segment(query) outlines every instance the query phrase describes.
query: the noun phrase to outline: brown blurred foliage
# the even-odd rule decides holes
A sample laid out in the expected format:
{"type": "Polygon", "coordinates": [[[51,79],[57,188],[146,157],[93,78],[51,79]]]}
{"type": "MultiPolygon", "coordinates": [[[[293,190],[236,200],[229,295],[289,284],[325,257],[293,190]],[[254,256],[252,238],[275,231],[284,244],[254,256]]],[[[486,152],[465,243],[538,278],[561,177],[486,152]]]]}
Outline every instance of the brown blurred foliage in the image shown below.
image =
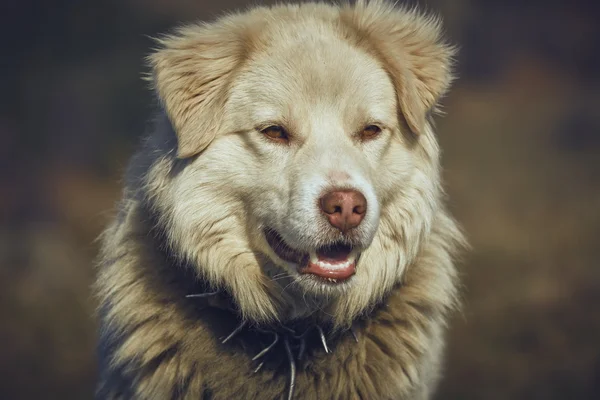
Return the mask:
{"type": "MultiPolygon", "coordinates": [[[[437,118],[450,205],[474,246],[461,263],[464,287],[464,311],[452,322],[445,378],[438,399],[600,399],[600,248],[600,38],[600,5],[595,1],[431,0],[420,3],[444,16],[449,36],[461,47],[457,68],[459,79],[444,103],[445,116],[437,118]]],[[[0,364],[0,398],[15,399],[43,398],[79,399],[92,397],[95,374],[95,339],[94,302],[89,290],[94,274],[95,239],[102,230],[119,196],[121,173],[152,112],[155,100],[140,78],[145,69],[143,58],[153,46],[149,37],[185,21],[216,16],[224,11],[247,6],[242,0],[109,0],[98,2],[75,0],[5,0],[0,6],[0,30],[4,48],[0,63],[0,364]]]]}

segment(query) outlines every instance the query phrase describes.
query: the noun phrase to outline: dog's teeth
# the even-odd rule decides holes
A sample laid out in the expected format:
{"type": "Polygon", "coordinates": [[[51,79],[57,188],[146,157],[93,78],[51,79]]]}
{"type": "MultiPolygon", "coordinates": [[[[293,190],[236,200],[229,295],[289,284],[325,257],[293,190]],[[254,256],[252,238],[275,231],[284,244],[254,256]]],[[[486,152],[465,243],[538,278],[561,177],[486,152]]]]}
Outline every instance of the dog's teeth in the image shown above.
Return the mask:
{"type": "Polygon", "coordinates": [[[319,261],[316,252],[316,250],[310,250],[309,252],[310,262],[314,264],[317,264],[319,261]]]}
{"type": "Polygon", "coordinates": [[[355,247],[350,253],[348,257],[348,261],[350,262],[354,262],[359,252],[355,247]]]}
{"type": "Polygon", "coordinates": [[[344,269],[348,267],[353,261],[349,260],[347,260],[341,263],[331,263],[323,261],[318,261],[315,263],[325,269],[334,270],[344,269]]]}

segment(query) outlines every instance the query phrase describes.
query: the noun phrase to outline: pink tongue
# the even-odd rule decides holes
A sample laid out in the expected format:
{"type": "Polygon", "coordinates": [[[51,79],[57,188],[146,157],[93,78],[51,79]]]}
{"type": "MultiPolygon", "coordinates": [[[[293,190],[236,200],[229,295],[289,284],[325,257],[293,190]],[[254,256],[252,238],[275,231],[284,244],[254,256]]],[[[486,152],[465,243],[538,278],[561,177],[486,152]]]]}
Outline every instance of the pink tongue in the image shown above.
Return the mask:
{"type": "Polygon", "coordinates": [[[347,262],[351,250],[343,247],[337,247],[317,251],[317,264],[309,261],[307,266],[300,271],[300,273],[309,273],[324,278],[330,278],[338,280],[345,280],[355,274],[355,262],[348,263],[348,265],[342,266],[347,262]]]}
{"type": "Polygon", "coordinates": [[[348,258],[352,250],[350,247],[342,245],[318,249],[316,253],[317,262],[314,263],[309,260],[307,265],[298,271],[302,274],[312,274],[324,278],[329,278],[337,280],[344,280],[349,278],[355,274],[355,262],[348,263],[348,258]]]}
{"type": "Polygon", "coordinates": [[[321,262],[315,264],[309,261],[306,267],[299,271],[302,274],[312,274],[324,278],[330,278],[338,280],[344,280],[350,278],[355,272],[355,262],[350,263],[346,266],[342,268],[325,268],[321,262]]]}

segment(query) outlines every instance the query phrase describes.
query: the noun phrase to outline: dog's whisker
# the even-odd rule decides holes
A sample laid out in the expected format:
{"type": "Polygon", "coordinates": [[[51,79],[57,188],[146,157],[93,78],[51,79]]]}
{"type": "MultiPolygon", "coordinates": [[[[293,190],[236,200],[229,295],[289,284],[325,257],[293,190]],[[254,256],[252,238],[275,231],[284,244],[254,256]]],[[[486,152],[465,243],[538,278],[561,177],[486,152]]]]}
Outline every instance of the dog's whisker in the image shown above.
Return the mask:
{"type": "Polygon", "coordinates": [[[274,339],[273,342],[260,352],[252,358],[252,361],[255,361],[262,357],[270,351],[277,343],[279,339],[279,335],[274,332],[270,332],[274,335],[274,339]]]}
{"type": "Polygon", "coordinates": [[[298,353],[298,357],[297,357],[299,361],[302,360],[306,347],[306,341],[304,336],[303,334],[300,338],[300,345],[298,353]]]}
{"type": "Polygon", "coordinates": [[[324,333],[322,329],[319,325],[316,325],[317,330],[319,331],[319,335],[324,349],[326,353],[328,353],[330,352],[326,342],[326,339],[324,333]]]}
{"type": "Polygon", "coordinates": [[[292,285],[298,283],[295,280],[293,281],[288,284],[282,289],[281,294],[283,294],[286,290],[286,289],[292,285]]]}
{"type": "Polygon", "coordinates": [[[335,316],[327,312],[320,306],[318,302],[315,301],[315,306],[317,310],[333,318],[335,316]]]}
{"type": "Polygon", "coordinates": [[[234,337],[246,326],[247,322],[247,320],[244,320],[224,339],[220,342],[223,344],[227,343],[230,340],[234,337]]]}
{"type": "Polygon", "coordinates": [[[292,336],[296,339],[300,339],[306,337],[308,333],[312,330],[313,326],[309,326],[304,332],[300,334],[299,335],[295,334],[292,336]]]}
{"type": "Polygon", "coordinates": [[[253,372],[256,373],[263,367],[264,363],[264,361],[262,361],[254,370],[253,372]]]}
{"type": "Polygon", "coordinates": [[[292,334],[292,336],[296,335],[296,331],[295,330],[284,325],[280,325],[281,328],[292,334]]]}
{"type": "Polygon", "coordinates": [[[275,281],[291,278],[291,279],[295,278],[291,275],[286,275],[284,276],[280,276],[276,278],[272,278],[271,280],[272,282],[275,281]]]}
{"type": "Polygon", "coordinates": [[[193,294],[189,294],[184,297],[188,298],[204,298],[214,296],[219,294],[219,291],[215,291],[213,292],[201,293],[193,294]]]}
{"type": "Polygon", "coordinates": [[[287,337],[284,340],[284,345],[286,353],[288,358],[290,370],[289,371],[289,381],[288,394],[287,399],[292,400],[293,398],[295,386],[296,371],[296,367],[294,358],[287,337]]]}
{"type": "Polygon", "coordinates": [[[350,332],[354,339],[357,344],[359,341],[356,333],[354,327],[351,327],[350,330],[350,332]]]}

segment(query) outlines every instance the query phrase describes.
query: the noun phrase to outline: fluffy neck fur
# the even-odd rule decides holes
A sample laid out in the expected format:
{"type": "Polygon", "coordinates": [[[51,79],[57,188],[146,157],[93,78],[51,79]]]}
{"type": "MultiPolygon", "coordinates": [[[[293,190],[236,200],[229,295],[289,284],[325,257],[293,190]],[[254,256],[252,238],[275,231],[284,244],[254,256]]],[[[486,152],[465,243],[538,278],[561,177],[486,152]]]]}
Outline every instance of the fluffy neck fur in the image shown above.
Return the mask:
{"type": "MultiPolygon", "coordinates": [[[[437,142],[425,116],[445,92],[451,80],[450,65],[453,49],[442,42],[439,20],[377,1],[360,3],[337,8],[322,4],[257,9],[248,15],[234,15],[212,25],[188,27],[160,41],[162,49],[150,57],[153,70],[153,83],[179,137],[164,116],[145,146],[132,163],[119,216],[105,232],[96,291],[101,305],[100,383],[98,398],[175,399],[282,398],[289,383],[289,369],[281,342],[274,347],[257,373],[253,356],[266,347],[269,337],[257,330],[281,331],[287,328],[302,329],[316,324],[324,330],[332,353],[327,354],[313,335],[303,359],[298,358],[295,397],[306,399],[427,399],[438,378],[446,315],[456,304],[456,273],[451,257],[463,241],[460,232],[441,204],[437,142]],[[256,236],[239,195],[232,193],[225,175],[203,173],[199,165],[223,158],[221,154],[210,156],[210,147],[194,161],[194,157],[216,139],[224,114],[222,98],[243,55],[248,55],[247,44],[260,45],[260,37],[248,38],[260,28],[278,27],[265,21],[298,19],[313,21],[307,27],[327,26],[326,35],[336,35],[382,62],[398,91],[398,105],[404,121],[419,140],[411,143],[418,165],[406,179],[415,185],[403,185],[392,197],[404,190],[404,202],[393,207],[383,205],[378,235],[363,254],[362,260],[378,264],[379,257],[367,257],[378,252],[386,256],[386,264],[371,265],[369,280],[354,276],[353,289],[329,308],[312,313],[310,320],[290,321],[286,301],[263,271],[249,239],[256,236]],[[225,295],[198,300],[185,295],[218,288],[225,295]],[[220,341],[244,320],[248,326],[226,344],[220,341]],[[199,120],[206,129],[205,135],[196,134],[199,120]],[[343,330],[353,326],[358,342],[343,330]]],[[[270,38],[268,28],[261,37],[270,38]]]]}
{"type": "MultiPolygon", "coordinates": [[[[219,399],[242,398],[279,398],[284,395],[289,378],[283,348],[275,348],[260,372],[253,372],[257,365],[250,358],[266,346],[265,339],[248,330],[224,346],[219,339],[231,332],[239,322],[236,314],[222,309],[225,303],[185,298],[186,294],[199,291],[193,270],[177,264],[160,235],[156,235],[144,201],[132,198],[125,201],[120,216],[105,234],[97,291],[101,303],[102,335],[100,350],[102,374],[98,398],[208,398],[219,399]]],[[[450,258],[460,236],[452,220],[441,212],[435,217],[430,237],[423,244],[415,261],[407,269],[403,279],[377,307],[353,323],[359,342],[350,335],[332,335],[329,344],[333,354],[327,354],[313,341],[304,360],[297,365],[296,398],[395,398],[427,398],[438,377],[445,316],[455,304],[455,269],[450,258]]]]}

